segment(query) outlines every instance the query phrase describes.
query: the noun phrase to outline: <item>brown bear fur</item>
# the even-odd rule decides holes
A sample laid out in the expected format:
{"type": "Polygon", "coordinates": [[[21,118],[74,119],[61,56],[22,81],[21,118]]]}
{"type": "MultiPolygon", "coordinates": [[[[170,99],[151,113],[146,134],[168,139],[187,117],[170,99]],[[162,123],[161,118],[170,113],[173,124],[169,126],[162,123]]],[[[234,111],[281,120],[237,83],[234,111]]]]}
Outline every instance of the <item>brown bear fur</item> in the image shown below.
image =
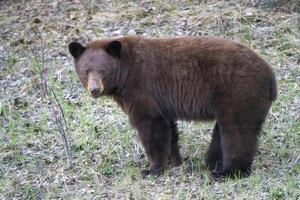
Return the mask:
{"type": "Polygon", "coordinates": [[[153,38],[130,37],[97,40],[90,43],[85,47],[75,42],[69,44],[69,49],[74,58],[76,70],[81,81],[88,89],[93,96],[106,95],[111,96],[128,116],[132,125],[136,128],[150,163],[150,170],[144,170],[143,174],[159,175],[170,163],[172,167],[180,165],[182,161],[179,153],[176,120],[216,120],[211,142],[206,155],[206,162],[215,177],[231,176],[237,172],[243,175],[249,175],[251,165],[255,155],[260,130],[264,122],[272,102],[276,97],[276,84],[275,77],[269,65],[260,57],[244,45],[228,40],[210,37],[153,38]]]}

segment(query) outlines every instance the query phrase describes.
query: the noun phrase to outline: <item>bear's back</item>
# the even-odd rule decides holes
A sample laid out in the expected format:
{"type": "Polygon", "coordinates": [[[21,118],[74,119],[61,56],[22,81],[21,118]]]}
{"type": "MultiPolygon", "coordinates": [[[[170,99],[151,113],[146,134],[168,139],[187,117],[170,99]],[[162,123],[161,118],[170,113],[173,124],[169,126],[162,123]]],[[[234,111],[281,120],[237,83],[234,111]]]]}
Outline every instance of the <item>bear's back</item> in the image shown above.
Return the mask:
{"type": "Polygon", "coordinates": [[[127,38],[127,42],[134,41],[131,45],[131,58],[137,63],[130,67],[136,68],[136,75],[131,76],[138,76],[140,80],[138,87],[146,88],[143,91],[155,99],[170,117],[189,119],[210,119],[214,118],[215,103],[225,94],[228,98],[232,98],[245,95],[243,98],[251,98],[255,96],[272,100],[276,97],[276,90],[275,79],[272,71],[267,63],[249,48],[238,43],[223,39],[208,37],[157,38],[142,38],[138,37],[133,39],[127,38]]]}

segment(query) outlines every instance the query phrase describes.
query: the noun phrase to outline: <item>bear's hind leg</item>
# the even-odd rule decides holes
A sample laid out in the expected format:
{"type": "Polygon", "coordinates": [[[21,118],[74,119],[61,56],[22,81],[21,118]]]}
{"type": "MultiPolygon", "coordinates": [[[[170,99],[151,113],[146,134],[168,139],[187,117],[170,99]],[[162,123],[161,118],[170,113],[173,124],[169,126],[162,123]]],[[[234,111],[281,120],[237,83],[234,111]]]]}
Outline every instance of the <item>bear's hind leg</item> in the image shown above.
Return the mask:
{"type": "Polygon", "coordinates": [[[206,163],[208,167],[209,170],[214,170],[219,171],[222,166],[222,155],[221,142],[220,133],[217,121],[216,123],[213,132],[211,141],[209,145],[208,149],[206,153],[206,163]]]}
{"type": "Polygon", "coordinates": [[[245,126],[245,124],[241,124],[240,126],[233,124],[228,125],[221,125],[220,128],[221,141],[222,155],[223,160],[222,163],[222,171],[214,171],[213,174],[218,180],[218,178],[229,177],[234,178],[235,176],[240,177],[245,177],[251,174],[251,165],[253,161],[257,147],[258,135],[261,125],[256,126],[254,130],[252,125],[245,126]]]}
{"type": "Polygon", "coordinates": [[[245,177],[251,174],[251,166],[256,153],[259,134],[262,126],[266,118],[270,105],[270,101],[262,98],[240,95],[239,98],[244,97],[238,100],[237,99],[228,101],[224,100],[221,107],[218,108],[217,118],[220,135],[220,141],[222,152],[222,169],[212,173],[216,178],[221,178],[226,176],[231,178],[238,177],[245,177]],[[238,104],[234,104],[231,102],[239,102],[238,104]]]}
{"type": "Polygon", "coordinates": [[[171,122],[171,129],[172,133],[171,140],[171,150],[170,163],[171,167],[175,167],[180,165],[182,164],[182,160],[179,149],[178,143],[179,135],[176,122],[172,121],[171,122]]]}

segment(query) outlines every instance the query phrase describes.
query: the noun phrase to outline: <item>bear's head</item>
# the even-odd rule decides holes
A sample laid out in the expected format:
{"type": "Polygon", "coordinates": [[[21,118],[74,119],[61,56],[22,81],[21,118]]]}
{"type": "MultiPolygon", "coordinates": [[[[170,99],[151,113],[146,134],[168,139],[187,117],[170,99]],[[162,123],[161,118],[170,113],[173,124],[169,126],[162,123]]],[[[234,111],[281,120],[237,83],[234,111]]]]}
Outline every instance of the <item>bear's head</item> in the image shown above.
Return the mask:
{"type": "Polygon", "coordinates": [[[120,62],[121,42],[117,41],[108,41],[104,42],[96,42],[88,44],[86,47],[77,42],[71,42],[69,45],[69,50],[74,59],[75,67],[77,73],[81,82],[87,89],[90,94],[95,98],[101,95],[107,95],[113,93],[113,91],[117,89],[118,85],[118,78],[120,71],[120,62]]]}

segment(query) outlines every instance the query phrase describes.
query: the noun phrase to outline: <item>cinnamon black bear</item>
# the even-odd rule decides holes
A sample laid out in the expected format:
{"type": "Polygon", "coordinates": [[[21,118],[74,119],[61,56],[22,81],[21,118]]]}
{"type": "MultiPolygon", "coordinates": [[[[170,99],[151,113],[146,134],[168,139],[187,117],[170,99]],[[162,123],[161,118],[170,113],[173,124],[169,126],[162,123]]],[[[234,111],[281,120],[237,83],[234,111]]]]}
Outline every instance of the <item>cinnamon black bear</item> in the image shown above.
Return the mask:
{"type": "Polygon", "coordinates": [[[138,130],[139,136],[144,147],[150,164],[150,169],[141,171],[143,175],[159,175],[168,165],[177,166],[182,162],[178,146],[178,133],[175,120],[216,120],[211,142],[206,155],[206,161],[209,169],[216,178],[227,176],[231,177],[237,173],[246,176],[250,174],[250,169],[257,147],[259,133],[272,103],[276,97],[276,81],[271,68],[264,60],[244,45],[228,40],[210,37],[150,38],[133,36],[114,39],[102,39],[91,42],[85,47],[76,42],[69,43],[69,50],[74,58],[76,71],[82,83],[93,97],[104,95],[111,96],[128,116],[132,125],[138,130]]]}

